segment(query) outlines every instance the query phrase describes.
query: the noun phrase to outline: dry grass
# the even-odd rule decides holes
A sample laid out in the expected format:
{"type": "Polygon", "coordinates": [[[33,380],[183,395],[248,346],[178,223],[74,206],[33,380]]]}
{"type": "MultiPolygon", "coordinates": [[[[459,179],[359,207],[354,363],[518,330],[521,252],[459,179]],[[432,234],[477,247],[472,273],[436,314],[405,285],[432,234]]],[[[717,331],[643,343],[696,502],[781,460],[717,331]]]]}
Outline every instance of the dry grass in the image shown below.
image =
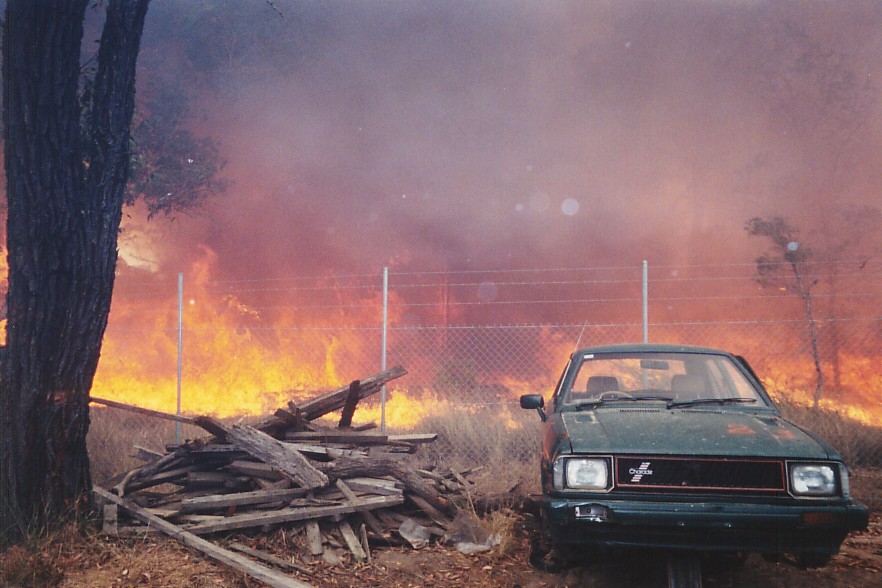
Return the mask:
{"type": "Polygon", "coordinates": [[[783,415],[794,422],[824,439],[839,451],[846,463],[851,467],[857,468],[872,467],[878,468],[882,462],[882,428],[864,425],[840,413],[822,408],[814,409],[808,406],[778,400],[777,404],[783,415]]]}
{"type": "MultiPolygon", "coordinates": [[[[92,407],[90,428],[87,440],[93,482],[99,484],[144,463],[132,457],[135,447],[139,446],[157,452],[166,453],[166,446],[175,442],[175,423],[165,420],[112,408],[92,407]]],[[[197,427],[182,424],[181,433],[181,440],[192,439],[206,435],[205,431],[197,427]]]]}
{"type": "Polygon", "coordinates": [[[540,421],[536,412],[514,409],[518,412],[501,411],[498,406],[489,406],[456,408],[451,412],[424,420],[420,429],[438,434],[438,440],[420,450],[419,459],[437,466],[462,470],[480,467],[478,472],[469,477],[476,482],[478,492],[492,494],[508,492],[517,485],[521,492],[539,492],[540,421]]]}
{"type": "Polygon", "coordinates": [[[85,588],[139,586],[177,588],[183,586],[198,588],[213,586],[255,586],[241,574],[208,560],[172,539],[161,535],[136,538],[109,537],[99,534],[94,526],[69,525],[57,530],[35,537],[28,544],[12,547],[0,554],[0,587],[40,587],[85,588]]]}

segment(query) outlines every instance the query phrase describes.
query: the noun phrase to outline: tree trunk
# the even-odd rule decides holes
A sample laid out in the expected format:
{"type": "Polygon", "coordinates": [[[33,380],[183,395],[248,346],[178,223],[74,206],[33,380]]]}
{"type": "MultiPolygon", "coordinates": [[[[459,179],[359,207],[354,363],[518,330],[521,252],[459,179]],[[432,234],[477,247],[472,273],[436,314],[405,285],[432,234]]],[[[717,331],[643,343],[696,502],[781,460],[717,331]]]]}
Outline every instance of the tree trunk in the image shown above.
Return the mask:
{"type": "Polygon", "coordinates": [[[3,425],[0,441],[0,540],[14,540],[32,529],[42,528],[75,511],[89,501],[90,481],[86,439],[89,424],[88,395],[97,366],[110,307],[117,254],[117,239],[129,160],[129,132],[134,104],[135,65],[148,0],[114,0],[108,3],[90,106],[84,114],[78,93],[83,19],[88,0],[8,0],[3,37],[4,129],[8,208],[7,228],[9,273],[7,341],[0,391],[3,425]]]}
{"type": "Polygon", "coordinates": [[[809,290],[805,285],[798,267],[796,263],[791,261],[791,267],[795,276],[798,292],[803,303],[805,314],[809,329],[809,337],[812,357],[816,373],[816,386],[813,396],[813,408],[817,409],[824,391],[824,377],[819,353],[817,327],[813,315],[811,294],[809,290]]]}

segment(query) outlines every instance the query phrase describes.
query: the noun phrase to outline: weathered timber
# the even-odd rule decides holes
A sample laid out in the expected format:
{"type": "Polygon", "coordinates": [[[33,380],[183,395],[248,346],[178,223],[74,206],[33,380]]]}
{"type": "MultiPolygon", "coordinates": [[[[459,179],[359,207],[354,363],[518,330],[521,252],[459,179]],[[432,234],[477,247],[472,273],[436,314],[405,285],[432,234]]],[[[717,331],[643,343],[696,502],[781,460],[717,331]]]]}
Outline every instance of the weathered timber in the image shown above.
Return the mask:
{"type": "Polygon", "coordinates": [[[277,409],[274,414],[275,416],[283,421],[291,431],[307,431],[311,429],[304,419],[300,410],[296,406],[289,410],[282,408],[277,409]]]}
{"type": "Polygon", "coordinates": [[[123,496],[130,481],[136,477],[147,477],[169,466],[173,463],[177,465],[184,463],[182,459],[172,453],[164,456],[139,468],[134,469],[128,472],[115,488],[119,496],[123,496]]]}
{"type": "Polygon", "coordinates": [[[184,499],[181,502],[181,510],[187,512],[211,510],[233,506],[253,505],[282,500],[288,500],[305,496],[308,490],[301,488],[290,488],[286,489],[264,490],[184,499]]]}
{"type": "Polygon", "coordinates": [[[277,481],[282,479],[282,475],[272,466],[266,463],[240,460],[235,460],[225,467],[235,472],[248,475],[252,477],[273,481],[277,481]]]}
{"type": "Polygon", "coordinates": [[[370,562],[372,558],[365,524],[361,524],[359,528],[359,538],[362,547],[366,555],[367,562],[370,562]]]}
{"type": "Polygon", "coordinates": [[[89,402],[98,404],[131,412],[172,421],[189,424],[196,424],[193,418],[143,408],[132,405],[95,397],[90,397],[89,402]]]}
{"type": "Polygon", "coordinates": [[[215,436],[218,441],[223,442],[226,438],[229,428],[217,419],[213,417],[205,415],[194,418],[193,423],[215,436]]]}
{"type": "Polygon", "coordinates": [[[311,588],[310,584],[305,583],[258,563],[252,561],[243,556],[222,548],[177,526],[147,512],[130,501],[110,493],[100,487],[94,486],[92,491],[99,497],[105,501],[116,504],[135,517],[147,524],[158,529],[180,541],[186,545],[198,550],[212,558],[234,568],[275,588],[311,588]]]}
{"type": "Polygon", "coordinates": [[[342,409],[340,420],[338,424],[338,428],[343,429],[351,426],[353,416],[360,398],[360,381],[356,380],[351,382],[347,396],[342,409]]]}
{"type": "MultiPolygon", "coordinates": [[[[348,486],[344,480],[338,479],[335,483],[336,486],[342,493],[350,503],[357,503],[361,500],[352,489],[348,486]]],[[[381,534],[383,533],[382,526],[370,511],[365,511],[360,514],[376,533],[381,534]]]]}
{"type": "Polygon", "coordinates": [[[368,455],[365,451],[353,449],[347,449],[341,446],[332,447],[330,444],[322,445],[310,444],[293,442],[289,442],[287,445],[305,455],[326,456],[334,458],[345,457],[360,458],[368,455]]]}
{"type": "Polygon", "coordinates": [[[238,543],[231,543],[229,546],[231,549],[245,554],[282,568],[294,571],[298,571],[308,576],[312,576],[313,572],[307,568],[298,565],[290,561],[278,557],[246,546],[238,543]]]}
{"type": "Polygon", "coordinates": [[[389,442],[422,443],[427,443],[436,441],[438,436],[437,433],[429,433],[427,434],[407,434],[389,435],[389,442]]]}
{"type": "Polygon", "coordinates": [[[351,478],[346,480],[347,485],[353,490],[382,495],[399,495],[402,493],[403,485],[396,485],[396,483],[389,480],[368,478],[351,478]]]}
{"type": "Polygon", "coordinates": [[[377,477],[390,476],[403,483],[407,491],[422,498],[434,507],[440,511],[448,511],[452,506],[444,499],[414,470],[395,459],[369,457],[358,459],[345,458],[341,457],[332,462],[315,464],[318,468],[334,480],[341,478],[345,479],[359,477],[377,477]]]}
{"type": "MultiPolygon", "coordinates": [[[[313,399],[307,400],[296,405],[300,409],[301,413],[306,420],[314,420],[330,412],[343,408],[347,400],[350,389],[350,384],[313,399]]],[[[358,396],[359,400],[363,399],[380,391],[381,387],[388,382],[406,374],[406,370],[400,365],[384,371],[359,381],[359,391],[358,396]]]]}
{"type": "Polygon", "coordinates": [[[238,476],[227,472],[219,471],[198,471],[188,473],[182,482],[189,488],[193,487],[197,488],[218,487],[229,489],[242,489],[248,486],[251,480],[246,476],[238,476]]]}
{"type": "Polygon", "coordinates": [[[364,431],[378,428],[377,422],[370,422],[357,425],[352,425],[349,430],[356,431],[364,431]]]}
{"type": "Polygon", "coordinates": [[[334,431],[328,432],[320,431],[298,432],[291,431],[285,433],[285,439],[291,441],[309,441],[323,443],[340,443],[361,445],[385,444],[390,442],[390,436],[385,434],[373,433],[363,433],[343,431],[334,431]]]}
{"type": "MultiPolygon", "coordinates": [[[[347,385],[312,399],[307,400],[300,403],[288,402],[288,411],[295,415],[298,410],[305,421],[312,421],[331,412],[343,408],[351,386],[347,385]]],[[[361,380],[360,385],[359,399],[363,399],[380,391],[384,384],[407,373],[403,367],[397,366],[361,380]]],[[[255,429],[275,436],[287,427],[288,417],[276,415],[254,425],[255,429]]],[[[307,428],[314,428],[314,424],[310,423],[307,428]]]]}
{"type": "Polygon", "coordinates": [[[470,482],[459,472],[451,468],[451,473],[456,480],[461,486],[463,490],[467,490],[470,486],[470,482]]]}
{"type": "Polygon", "coordinates": [[[347,503],[327,506],[290,508],[255,514],[246,514],[230,516],[221,521],[196,525],[188,529],[191,533],[204,534],[243,528],[260,527],[267,524],[281,523],[308,520],[397,505],[403,503],[403,497],[378,497],[364,498],[359,504],[347,503]]]}
{"type": "Polygon", "coordinates": [[[352,554],[356,562],[361,562],[366,561],[367,556],[359,540],[356,536],[349,523],[344,519],[338,523],[338,528],[348,548],[352,554]]]}
{"type": "Polygon", "coordinates": [[[109,503],[104,506],[103,511],[103,516],[102,533],[113,536],[117,536],[119,532],[118,525],[118,506],[114,503],[109,503]]]}
{"type": "Polygon", "coordinates": [[[232,427],[227,434],[228,439],[236,446],[246,451],[251,455],[273,466],[283,475],[304,488],[311,489],[327,486],[329,482],[328,476],[317,469],[298,451],[289,445],[277,440],[262,432],[248,426],[236,426],[232,427]]]}
{"type": "Polygon", "coordinates": [[[167,450],[190,456],[223,458],[234,459],[246,455],[244,451],[230,444],[209,443],[194,446],[182,445],[177,446],[173,445],[168,445],[167,450]]]}
{"type": "Polygon", "coordinates": [[[162,458],[164,454],[145,448],[141,446],[135,445],[132,456],[133,458],[138,459],[145,462],[150,462],[162,458]]]}
{"type": "Polygon", "coordinates": [[[451,524],[451,520],[422,497],[413,494],[408,496],[408,499],[412,502],[424,512],[437,524],[446,529],[451,524]]]}
{"type": "Polygon", "coordinates": [[[315,556],[322,555],[324,551],[322,536],[319,524],[316,520],[311,520],[306,523],[306,530],[308,546],[310,553],[315,556]]]}
{"type": "Polygon", "coordinates": [[[161,471],[146,477],[139,477],[129,482],[126,486],[126,490],[129,492],[137,491],[167,483],[176,483],[190,474],[198,470],[200,466],[194,464],[161,471]]]}

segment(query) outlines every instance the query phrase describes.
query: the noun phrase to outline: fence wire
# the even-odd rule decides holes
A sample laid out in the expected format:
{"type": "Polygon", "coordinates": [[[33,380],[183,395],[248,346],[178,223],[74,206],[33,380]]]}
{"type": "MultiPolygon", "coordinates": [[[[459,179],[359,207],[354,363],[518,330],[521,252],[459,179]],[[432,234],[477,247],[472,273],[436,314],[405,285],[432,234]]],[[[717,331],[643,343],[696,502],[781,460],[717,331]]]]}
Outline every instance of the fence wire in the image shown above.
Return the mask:
{"type": "MultiPolygon", "coordinates": [[[[440,439],[423,452],[429,459],[471,469],[493,463],[534,465],[539,441],[537,414],[519,409],[519,395],[531,392],[549,396],[570,353],[577,347],[639,342],[643,339],[641,267],[502,271],[392,273],[389,278],[386,365],[403,365],[409,373],[388,387],[384,419],[391,430],[437,431],[440,439]]],[[[784,286],[771,290],[759,287],[751,265],[650,267],[647,332],[649,341],[721,348],[746,357],[785,414],[831,441],[853,466],[882,467],[882,263],[862,261],[813,268],[812,315],[806,313],[805,300],[784,286]]],[[[340,276],[277,280],[191,284],[185,289],[183,410],[196,413],[217,410],[207,402],[206,382],[222,374],[228,406],[266,395],[259,406],[269,410],[281,399],[328,389],[380,371],[383,308],[380,276],[340,276]]],[[[154,369],[173,371],[175,312],[157,318],[157,308],[176,307],[150,289],[133,287],[127,296],[124,282],[115,300],[97,384],[112,388],[127,376],[137,385],[156,376],[132,374],[146,358],[154,369]]],[[[138,390],[141,405],[161,396],[168,407],[170,385],[138,390]]],[[[376,397],[359,409],[365,417],[381,420],[376,397]]]]}

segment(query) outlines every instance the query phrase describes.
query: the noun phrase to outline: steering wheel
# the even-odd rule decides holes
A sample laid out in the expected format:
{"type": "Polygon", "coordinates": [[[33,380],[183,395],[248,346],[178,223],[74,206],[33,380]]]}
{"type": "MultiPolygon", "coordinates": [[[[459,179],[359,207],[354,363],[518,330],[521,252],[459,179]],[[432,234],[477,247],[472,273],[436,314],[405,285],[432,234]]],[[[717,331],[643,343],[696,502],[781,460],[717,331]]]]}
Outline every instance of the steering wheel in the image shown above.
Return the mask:
{"type": "Polygon", "coordinates": [[[613,400],[619,398],[633,398],[632,395],[625,392],[620,391],[610,390],[611,391],[606,391],[600,394],[598,397],[599,400],[613,400]]]}

